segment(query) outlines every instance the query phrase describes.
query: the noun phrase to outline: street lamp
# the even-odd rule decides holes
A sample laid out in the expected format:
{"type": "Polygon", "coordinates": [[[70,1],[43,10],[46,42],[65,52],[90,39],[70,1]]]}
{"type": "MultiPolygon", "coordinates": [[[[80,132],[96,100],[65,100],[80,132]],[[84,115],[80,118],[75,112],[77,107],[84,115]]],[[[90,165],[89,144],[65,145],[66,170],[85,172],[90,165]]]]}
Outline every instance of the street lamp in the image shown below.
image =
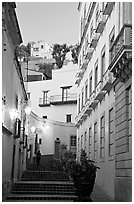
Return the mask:
{"type": "Polygon", "coordinates": [[[11,111],[10,109],[10,114],[11,120],[15,120],[18,116],[19,114],[18,110],[14,109],[12,109],[11,111]]]}

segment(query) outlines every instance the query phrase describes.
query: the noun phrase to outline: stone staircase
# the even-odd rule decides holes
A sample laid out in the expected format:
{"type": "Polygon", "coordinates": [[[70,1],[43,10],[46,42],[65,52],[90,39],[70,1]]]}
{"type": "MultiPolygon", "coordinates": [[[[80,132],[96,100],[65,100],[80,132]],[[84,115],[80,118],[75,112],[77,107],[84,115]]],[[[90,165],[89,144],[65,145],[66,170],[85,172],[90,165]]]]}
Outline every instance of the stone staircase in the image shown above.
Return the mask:
{"type": "Polygon", "coordinates": [[[23,175],[22,176],[21,180],[15,183],[13,188],[11,194],[7,196],[6,202],[19,202],[17,201],[24,202],[36,201],[44,202],[42,201],[49,202],[47,201],[54,202],[54,201],[61,202],[72,202],[77,200],[77,197],[75,193],[74,185],[71,181],[70,183],[68,176],[63,173],[64,172],[54,171],[33,171],[29,170],[31,171],[25,171],[23,175]]]}

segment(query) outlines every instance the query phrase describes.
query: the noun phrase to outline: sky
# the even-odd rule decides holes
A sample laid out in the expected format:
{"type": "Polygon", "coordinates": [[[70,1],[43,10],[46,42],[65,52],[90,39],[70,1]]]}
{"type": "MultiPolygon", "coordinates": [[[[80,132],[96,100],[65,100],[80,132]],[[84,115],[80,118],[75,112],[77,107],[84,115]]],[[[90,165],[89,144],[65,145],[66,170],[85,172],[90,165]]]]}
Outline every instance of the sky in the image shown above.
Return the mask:
{"type": "Polygon", "coordinates": [[[59,43],[60,44],[66,43],[68,45],[74,45],[78,43],[79,37],[79,13],[77,9],[78,5],[78,2],[16,2],[16,7],[17,5],[16,11],[23,42],[24,45],[31,41],[38,42],[39,40],[43,40],[49,44],[59,43]]]}

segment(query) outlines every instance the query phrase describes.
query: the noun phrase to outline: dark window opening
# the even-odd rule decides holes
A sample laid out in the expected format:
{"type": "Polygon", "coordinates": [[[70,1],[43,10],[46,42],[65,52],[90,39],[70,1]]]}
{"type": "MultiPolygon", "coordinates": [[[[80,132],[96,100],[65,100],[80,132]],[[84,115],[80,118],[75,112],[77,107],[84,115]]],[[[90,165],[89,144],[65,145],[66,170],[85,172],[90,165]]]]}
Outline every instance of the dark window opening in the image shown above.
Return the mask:
{"type": "Polygon", "coordinates": [[[69,115],[66,115],[66,122],[71,122],[71,114],[67,114],[69,115]]]}
{"type": "Polygon", "coordinates": [[[47,116],[41,116],[45,119],[47,119],[47,116]]]}

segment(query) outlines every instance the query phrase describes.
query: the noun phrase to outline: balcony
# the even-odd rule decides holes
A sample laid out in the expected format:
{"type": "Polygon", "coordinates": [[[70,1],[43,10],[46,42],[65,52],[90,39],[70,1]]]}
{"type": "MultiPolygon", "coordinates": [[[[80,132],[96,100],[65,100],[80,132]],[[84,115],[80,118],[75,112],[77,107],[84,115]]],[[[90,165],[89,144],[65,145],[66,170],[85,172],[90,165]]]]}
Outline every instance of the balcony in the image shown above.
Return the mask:
{"type": "Polygon", "coordinates": [[[93,91],[90,97],[90,100],[89,107],[93,109],[96,107],[99,101],[97,100],[95,100],[95,92],[93,91]]]}
{"type": "Polygon", "coordinates": [[[99,38],[99,33],[96,33],[96,30],[94,28],[92,35],[90,44],[90,48],[94,48],[95,49],[97,45],[99,38]]]}
{"type": "Polygon", "coordinates": [[[80,77],[78,77],[75,82],[75,84],[77,84],[79,86],[81,80],[80,77]]]}
{"type": "Polygon", "coordinates": [[[104,14],[100,11],[97,22],[96,27],[96,33],[100,33],[100,35],[103,31],[106,21],[106,17],[107,16],[103,15],[104,14]]]}
{"type": "Polygon", "coordinates": [[[76,104],[77,102],[77,94],[70,94],[67,96],[63,97],[63,95],[57,95],[51,96],[51,100],[50,104],[54,105],[58,105],[71,104],[76,104]]]}
{"type": "Polygon", "coordinates": [[[91,111],[92,113],[92,108],[90,106],[90,100],[88,99],[85,105],[85,108],[84,113],[88,115],[90,115],[91,111]]]}
{"type": "Polygon", "coordinates": [[[82,66],[79,68],[85,71],[87,67],[88,63],[88,60],[84,58],[82,66]]]}
{"type": "Polygon", "coordinates": [[[116,2],[105,2],[104,10],[103,11],[103,15],[110,15],[111,12],[115,3],[116,2]]]}
{"type": "Polygon", "coordinates": [[[102,90],[107,91],[107,92],[110,91],[113,85],[113,82],[115,78],[113,77],[113,73],[111,73],[107,68],[107,70],[104,74],[103,79],[102,90]]]}
{"type": "Polygon", "coordinates": [[[90,60],[92,56],[94,49],[95,48],[91,48],[90,45],[90,43],[87,48],[87,50],[86,54],[85,59],[90,60]]]}
{"type": "Polygon", "coordinates": [[[102,90],[102,81],[100,81],[97,85],[95,89],[95,100],[97,100],[101,101],[104,97],[106,92],[102,90]]]}
{"type": "Polygon", "coordinates": [[[124,82],[130,77],[131,77],[132,73],[132,25],[127,25],[125,24],[122,28],[120,32],[114,42],[110,50],[111,56],[111,63],[108,68],[111,72],[113,72],[114,77],[118,79],[119,81],[124,82]]]}
{"type": "Polygon", "coordinates": [[[79,113],[76,117],[75,119],[76,123],[75,121],[75,126],[78,127],[82,124],[83,121],[81,117],[81,113],[79,113]]]}
{"type": "Polygon", "coordinates": [[[50,106],[50,97],[46,97],[48,98],[39,98],[39,106],[42,107],[50,106]]]}

